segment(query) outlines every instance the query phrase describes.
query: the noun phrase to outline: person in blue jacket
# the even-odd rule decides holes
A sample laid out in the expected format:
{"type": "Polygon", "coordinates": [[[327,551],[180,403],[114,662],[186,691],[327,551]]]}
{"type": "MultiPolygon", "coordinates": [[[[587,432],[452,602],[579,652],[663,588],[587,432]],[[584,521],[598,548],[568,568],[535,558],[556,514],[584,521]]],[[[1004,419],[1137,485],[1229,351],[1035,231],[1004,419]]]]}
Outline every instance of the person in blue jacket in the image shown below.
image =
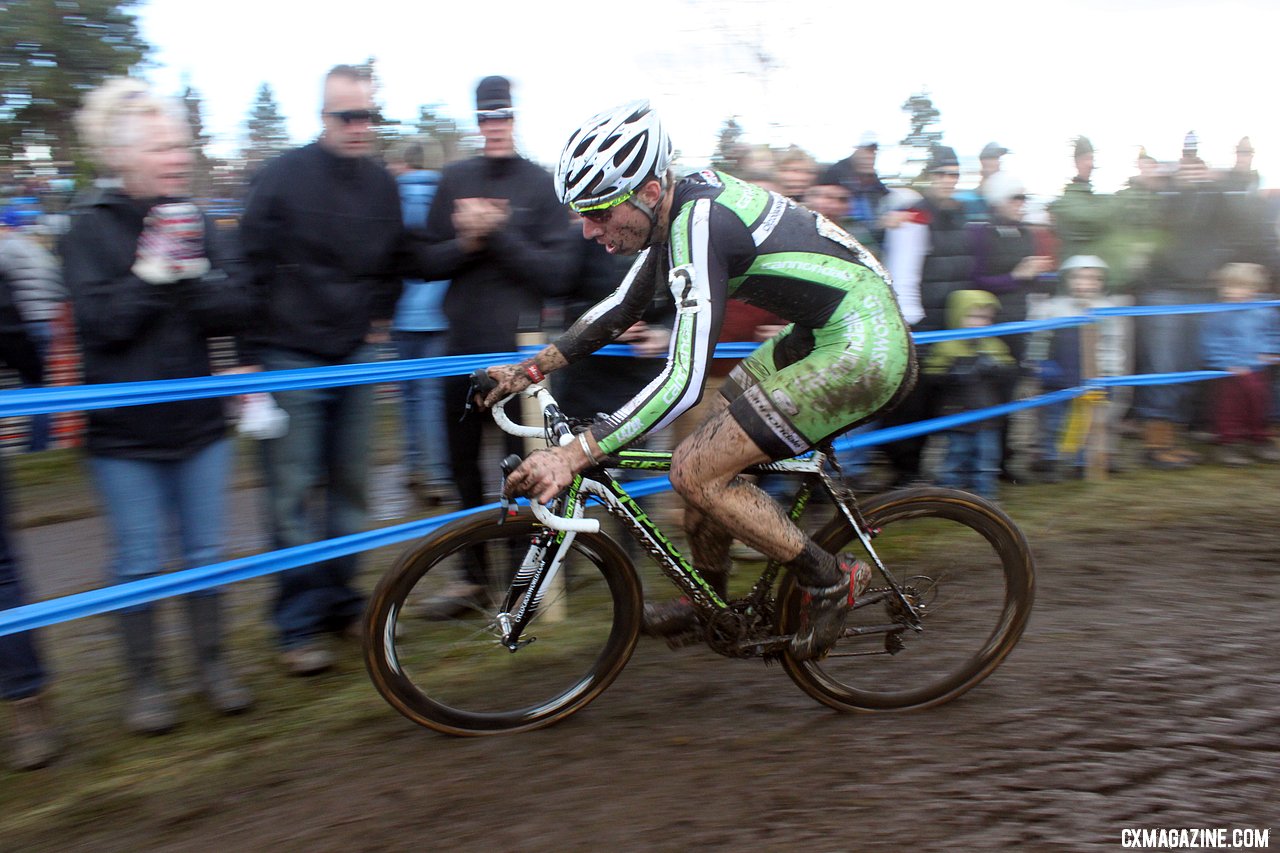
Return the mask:
{"type": "MultiPolygon", "coordinates": [[[[1201,345],[1206,368],[1230,372],[1230,376],[1213,381],[1212,416],[1219,463],[1231,466],[1246,466],[1254,460],[1280,463],[1280,454],[1268,433],[1270,406],[1267,366],[1280,361],[1280,320],[1275,307],[1261,307],[1211,313],[1202,316],[1201,345]]],[[[1267,280],[1265,269],[1261,265],[1248,263],[1228,263],[1215,276],[1220,302],[1243,303],[1256,301],[1267,280]]]]}
{"type": "MultiPolygon", "coordinates": [[[[407,489],[423,507],[432,507],[451,502],[456,497],[450,471],[442,378],[430,377],[401,382],[403,431],[407,489]]],[[[398,357],[402,359],[436,358],[446,355],[448,325],[442,306],[449,280],[426,281],[406,278],[393,320],[393,337],[398,357]]],[[[394,150],[388,164],[399,186],[404,226],[410,229],[423,229],[439,185],[441,151],[429,149],[429,142],[411,140],[403,143],[394,150]]]]}

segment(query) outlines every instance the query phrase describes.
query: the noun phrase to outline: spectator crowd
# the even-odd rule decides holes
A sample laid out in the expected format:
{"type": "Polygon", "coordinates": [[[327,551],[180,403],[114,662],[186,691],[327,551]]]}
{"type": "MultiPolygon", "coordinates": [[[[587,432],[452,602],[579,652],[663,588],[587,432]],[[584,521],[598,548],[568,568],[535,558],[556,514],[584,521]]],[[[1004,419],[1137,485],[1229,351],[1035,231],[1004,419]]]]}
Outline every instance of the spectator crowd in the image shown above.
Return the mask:
{"type": "MultiPolygon", "coordinates": [[[[508,79],[486,76],[475,88],[476,119],[484,147],[477,156],[445,164],[433,141],[409,136],[380,152],[373,82],[362,68],[339,65],[323,78],[322,132],[316,141],[280,155],[255,173],[241,217],[214,216],[191,198],[192,136],[182,106],[135,79],[112,79],[86,97],[76,125],[97,179],[60,217],[56,244],[40,237],[30,194],[14,195],[0,226],[0,357],[25,386],[40,385],[59,316],[72,317],[85,383],[170,379],[233,371],[282,370],[372,362],[388,350],[403,359],[511,352],[525,336],[563,326],[615,289],[627,265],[587,240],[555,195],[550,174],[515,148],[516,106],[508,79]],[[234,351],[214,365],[212,342],[234,351]]],[[[1241,138],[1232,168],[1211,170],[1190,133],[1177,162],[1161,163],[1142,152],[1123,191],[1094,192],[1092,143],[1080,136],[1064,157],[1065,188],[1040,216],[1030,216],[1025,183],[1001,167],[1008,150],[994,141],[981,149],[977,186],[961,191],[961,157],[936,144],[918,177],[891,188],[877,174],[878,141],[864,135],[846,159],[823,165],[802,148],[745,147],[730,153],[729,170],[835,222],[868,247],[888,268],[904,316],[916,332],[982,328],[1001,323],[1078,316],[1101,308],[1247,303],[1241,310],[1101,318],[1088,333],[1080,326],[942,341],[920,347],[921,380],[880,427],[973,411],[1098,377],[1213,369],[1230,375],[1212,382],[1116,388],[1089,403],[1105,428],[1105,463],[1115,473],[1134,461],[1159,469],[1184,469],[1202,460],[1192,444],[1210,444],[1220,465],[1277,463],[1272,369],[1280,350],[1276,308],[1251,306],[1272,292],[1280,266],[1276,222],[1252,165],[1253,145],[1241,138]],[[1125,459],[1124,435],[1140,440],[1138,459],[1125,459]]],[[[122,582],[223,560],[235,406],[209,398],[90,412],[82,445],[110,532],[109,580],[122,582]]],[[[375,388],[354,386],[277,391],[268,402],[282,427],[259,441],[271,541],[278,549],[357,532],[368,524],[375,388]]],[[[1025,441],[1003,416],[952,424],[936,435],[895,441],[878,450],[890,487],[935,480],[997,499],[1005,485],[1081,477],[1085,464],[1074,402],[1040,408],[1025,441]]],[[[491,423],[464,412],[466,377],[410,380],[400,386],[403,488],[421,510],[480,506],[486,498],[479,453],[491,423]]],[[[335,643],[359,639],[358,555],[281,572],[271,610],[281,667],[291,675],[308,676],[333,667],[335,643]]],[[[633,345],[635,359],[591,358],[556,377],[556,392],[570,415],[586,418],[628,399],[661,369],[675,308],[665,292],[621,339],[633,345]]],[[[27,632],[0,637],[0,696],[11,709],[12,763],[21,768],[43,767],[60,751],[38,639],[27,632]]],[[[116,614],[127,690],[122,718],[130,731],[159,735],[180,724],[151,605],[116,614]]],[[[216,589],[182,600],[199,692],[221,714],[248,712],[254,697],[226,660],[227,612],[216,589]]],[[[9,526],[11,500],[0,477],[0,610],[29,601],[9,526]]],[[[488,568],[478,554],[441,597],[422,603],[423,618],[446,618],[478,600],[488,568]]],[[[765,341],[780,331],[779,318],[735,302],[727,311],[721,341],[765,341]]],[[[864,450],[843,460],[854,477],[870,478],[872,460],[864,450]]],[[[48,420],[32,420],[29,450],[49,447],[48,420]]],[[[696,409],[672,427],[675,442],[697,422],[696,409]]]]}

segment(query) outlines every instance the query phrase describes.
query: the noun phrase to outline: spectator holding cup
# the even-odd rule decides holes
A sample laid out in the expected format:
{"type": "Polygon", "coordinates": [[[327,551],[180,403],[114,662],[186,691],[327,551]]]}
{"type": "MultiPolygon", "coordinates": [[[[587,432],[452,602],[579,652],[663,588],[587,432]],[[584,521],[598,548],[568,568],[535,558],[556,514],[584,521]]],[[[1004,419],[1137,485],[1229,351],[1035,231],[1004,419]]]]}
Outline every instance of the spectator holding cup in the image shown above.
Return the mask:
{"type": "MultiPolygon", "coordinates": [[[[232,232],[218,228],[190,200],[193,158],[191,133],[181,104],[156,95],[140,80],[116,77],[89,94],[76,120],[81,140],[101,177],[95,190],[76,210],[61,250],[82,349],[85,383],[172,379],[210,375],[208,338],[240,332],[250,315],[247,273],[232,232]]],[[[216,562],[223,557],[225,492],[232,457],[222,399],[208,398],[90,411],[86,445],[90,470],[99,492],[110,531],[113,581],[124,582],[158,574],[172,555],[184,569],[216,562]],[[174,529],[181,553],[165,553],[174,529]]],[[[153,606],[144,605],[119,612],[130,691],[125,714],[126,727],[136,732],[161,733],[177,725],[162,677],[153,606]]],[[[249,708],[251,696],[230,673],[223,652],[224,617],[217,591],[201,591],[184,597],[201,691],[219,713],[235,713],[249,708]]]]}

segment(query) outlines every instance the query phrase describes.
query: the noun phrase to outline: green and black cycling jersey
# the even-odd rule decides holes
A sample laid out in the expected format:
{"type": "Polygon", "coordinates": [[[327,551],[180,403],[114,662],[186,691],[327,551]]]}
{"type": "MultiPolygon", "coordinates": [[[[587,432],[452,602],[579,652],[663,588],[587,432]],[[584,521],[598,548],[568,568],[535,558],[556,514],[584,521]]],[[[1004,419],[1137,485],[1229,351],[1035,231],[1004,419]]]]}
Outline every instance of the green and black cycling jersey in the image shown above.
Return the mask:
{"type": "Polygon", "coordinates": [[[678,310],[665,369],[624,407],[592,428],[602,452],[613,453],[646,432],[666,426],[699,401],[729,298],[735,298],[770,311],[792,324],[736,368],[723,392],[732,402],[732,414],[754,440],[775,459],[790,456],[865,419],[893,401],[914,379],[914,355],[910,338],[883,268],[859,243],[828,220],[777,194],[719,172],[703,171],[675,183],[668,241],[643,251],[617,290],[586,313],[555,344],[570,363],[610,342],[638,319],[658,286],[670,286],[678,310]]]}

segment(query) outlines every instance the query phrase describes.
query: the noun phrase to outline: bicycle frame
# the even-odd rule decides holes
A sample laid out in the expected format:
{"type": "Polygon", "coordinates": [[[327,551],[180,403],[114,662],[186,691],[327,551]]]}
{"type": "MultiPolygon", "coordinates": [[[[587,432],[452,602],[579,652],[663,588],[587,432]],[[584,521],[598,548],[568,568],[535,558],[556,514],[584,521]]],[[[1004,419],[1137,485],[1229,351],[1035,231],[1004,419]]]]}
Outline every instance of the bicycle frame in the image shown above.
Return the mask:
{"type": "MultiPolygon", "coordinates": [[[[625,525],[628,531],[655,561],[663,573],[702,613],[708,623],[731,607],[673,544],[608,469],[660,472],[671,470],[671,452],[624,449],[598,467],[577,475],[566,492],[551,504],[551,514],[563,518],[582,519],[587,498],[594,498],[625,525]]],[[[514,578],[498,617],[503,634],[502,644],[513,652],[533,641],[521,639],[524,631],[536,616],[546,591],[559,570],[577,532],[548,528],[536,535],[514,578]]],[[[835,486],[824,469],[829,454],[819,450],[800,457],[750,467],[745,474],[784,473],[801,475],[802,481],[787,515],[795,523],[802,517],[813,495],[815,483],[820,484],[856,533],[863,547],[891,588],[888,593],[900,600],[908,628],[922,630],[919,614],[875,551],[871,541],[874,535],[858,512],[851,494],[835,486]]],[[[771,559],[745,599],[745,612],[771,616],[771,590],[783,563],[771,559]]],[[[859,603],[859,607],[881,600],[879,596],[859,603]]]]}

